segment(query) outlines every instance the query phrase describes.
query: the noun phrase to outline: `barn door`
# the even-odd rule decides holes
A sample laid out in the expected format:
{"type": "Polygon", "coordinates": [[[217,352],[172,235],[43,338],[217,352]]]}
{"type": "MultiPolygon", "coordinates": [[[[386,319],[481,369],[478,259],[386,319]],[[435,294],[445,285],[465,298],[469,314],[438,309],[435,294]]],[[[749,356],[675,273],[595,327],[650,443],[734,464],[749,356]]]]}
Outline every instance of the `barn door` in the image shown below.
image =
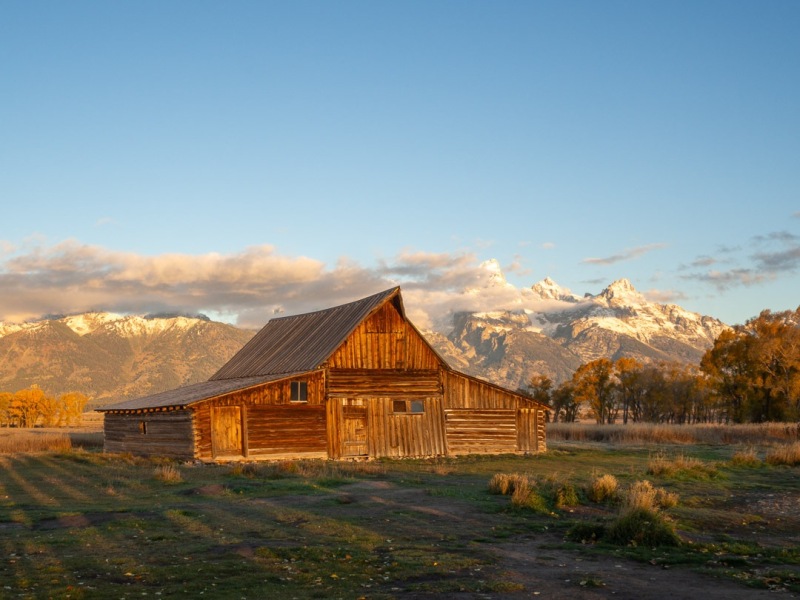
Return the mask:
{"type": "Polygon", "coordinates": [[[243,456],[242,411],[240,406],[223,406],[212,409],[212,449],[213,457],[228,456],[243,456]]]}
{"type": "Polygon", "coordinates": [[[342,456],[347,457],[368,456],[367,430],[367,407],[365,399],[343,399],[342,410],[342,456]]]}

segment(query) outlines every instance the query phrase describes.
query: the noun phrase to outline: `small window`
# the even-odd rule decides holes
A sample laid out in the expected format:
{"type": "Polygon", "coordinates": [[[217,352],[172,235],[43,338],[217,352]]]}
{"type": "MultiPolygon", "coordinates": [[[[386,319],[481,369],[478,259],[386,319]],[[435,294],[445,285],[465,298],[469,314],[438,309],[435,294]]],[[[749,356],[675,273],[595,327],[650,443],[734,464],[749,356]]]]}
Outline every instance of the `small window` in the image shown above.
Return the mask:
{"type": "Polygon", "coordinates": [[[139,424],[139,430],[142,435],[146,435],[147,433],[147,422],[145,421],[140,421],[139,424]]]}
{"type": "Polygon", "coordinates": [[[291,389],[290,400],[294,402],[307,402],[307,381],[291,381],[291,389]]]}
{"type": "Polygon", "coordinates": [[[398,414],[422,414],[425,412],[424,407],[424,402],[421,400],[393,400],[393,413],[398,414]]]}

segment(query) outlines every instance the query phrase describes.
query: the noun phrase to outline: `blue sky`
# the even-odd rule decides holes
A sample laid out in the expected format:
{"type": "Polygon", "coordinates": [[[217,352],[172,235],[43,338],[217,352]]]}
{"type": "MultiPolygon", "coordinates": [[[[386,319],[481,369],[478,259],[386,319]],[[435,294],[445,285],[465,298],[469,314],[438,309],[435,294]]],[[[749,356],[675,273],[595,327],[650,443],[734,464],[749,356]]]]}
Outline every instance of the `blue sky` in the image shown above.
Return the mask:
{"type": "Polygon", "coordinates": [[[522,289],[547,276],[577,294],[594,293],[623,276],[649,298],[738,324],[766,309],[795,309],[800,303],[800,5],[794,1],[499,1],[93,2],[0,1],[0,321],[88,310],[202,312],[240,324],[260,324],[276,312],[319,308],[401,284],[421,304],[427,294],[456,298],[483,276],[482,262],[495,258],[510,283],[522,289]]]}

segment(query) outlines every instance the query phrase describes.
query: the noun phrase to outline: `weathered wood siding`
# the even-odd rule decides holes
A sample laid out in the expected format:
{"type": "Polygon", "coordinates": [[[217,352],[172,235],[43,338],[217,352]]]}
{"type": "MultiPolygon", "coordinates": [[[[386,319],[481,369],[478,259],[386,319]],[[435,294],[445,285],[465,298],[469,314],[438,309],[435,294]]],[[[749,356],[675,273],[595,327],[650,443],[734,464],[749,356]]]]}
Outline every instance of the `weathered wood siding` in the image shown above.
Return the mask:
{"type": "Polygon", "coordinates": [[[535,409],[541,409],[538,405],[513,393],[458,373],[443,371],[445,428],[447,439],[447,450],[449,454],[527,452],[544,450],[544,419],[539,420],[535,409]],[[519,412],[523,410],[534,410],[533,415],[527,414],[523,417],[519,412]]]}
{"type": "Polygon", "coordinates": [[[158,455],[179,458],[194,458],[193,431],[193,414],[191,410],[174,410],[172,411],[117,413],[106,413],[104,419],[104,451],[109,452],[128,452],[139,455],[158,455]]]}
{"type": "Polygon", "coordinates": [[[373,398],[369,403],[368,436],[369,440],[370,456],[377,458],[382,457],[428,457],[446,454],[446,448],[441,396],[423,398],[424,413],[393,413],[393,403],[396,398],[386,397],[373,398]]]}
{"type": "Polygon", "coordinates": [[[392,303],[386,303],[372,315],[361,323],[341,346],[331,356],[327,365],[332,368],[360,369],[436,370],[440,364],[438,358],[421,336],[410,323],[405,320],[392,303]]]}
{"type": "Polygon", "coordinates": [[[323,405],[289,404],[291,405],[256,405],[248,407],[248,457],[253,458],[265,457],[269,455],[292,456],[308,456],[315,454],[326,457],[327,447],[325,410],[323,405]]]}
{"type": "Polygon", "coordinates": [[[422,398],[443,393],[439,370],[408,370],[390,369],[384,370],[352,369],[330,369],[328,376],[328,397],[372,397],[376,396],[406,398],[422,398]]]}
{"type": "Polygon", "coordinates": [[[319,371],[306,376],[292,378],[229,394],[200,403],[194,408],[195,416],[194,441],[197,447],[197,457],[203,460],[246,458],[250,459],[285,458],[296,456],[326,456],[326,435],[324,403],[325,372],[319,371]],[[239,454],[216,451],[214,442],[215,430],[223,426],[215,419],[222,407],[241,406],[242,450],[239,454]],[[304,381],[308,385],[306,402],[291,402],[291,381],[304,381]]]}
{"type": "Polygon", "coordinates": [[[517,412],[518,450],[522,452],[546,452],[545,421],[546,423],[545,412],[542,408],[536,407],[521,407],[517,412]]]}
{"type": "Polygon", "coordinates": [[[396,397],[331,398],[327,408],[329,444],[329,455],[333,458],[427,457],[446,454],[446,448],[441,396],[423,397],[417,399],[423,403],[424,413],[395,413],[393,408],[396,397]]]}

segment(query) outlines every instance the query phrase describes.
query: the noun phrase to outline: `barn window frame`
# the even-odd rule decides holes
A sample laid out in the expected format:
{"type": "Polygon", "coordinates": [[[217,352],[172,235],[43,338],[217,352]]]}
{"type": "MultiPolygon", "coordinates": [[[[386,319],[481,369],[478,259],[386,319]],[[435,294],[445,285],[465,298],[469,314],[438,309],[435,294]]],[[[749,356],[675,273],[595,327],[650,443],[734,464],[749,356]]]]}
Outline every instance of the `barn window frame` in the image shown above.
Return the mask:
{"type": "Polygon", "coordinates": [[[392,409],[393,414],[421,415],[425,413],[425,406],[423,400],[393,400],[392,409]]]}
{"type": "Polygon", "coordinates": [[[308,381],[292,381],[290,384],[290,402],[304,403],[308,402],[308,381]]]}
{"type": "Polygon", "coordinates": [[[140,420],[139,425],[139,431],[141,435],[147,435],[148,433],[148,425],[146,420],[140,420]]]}

